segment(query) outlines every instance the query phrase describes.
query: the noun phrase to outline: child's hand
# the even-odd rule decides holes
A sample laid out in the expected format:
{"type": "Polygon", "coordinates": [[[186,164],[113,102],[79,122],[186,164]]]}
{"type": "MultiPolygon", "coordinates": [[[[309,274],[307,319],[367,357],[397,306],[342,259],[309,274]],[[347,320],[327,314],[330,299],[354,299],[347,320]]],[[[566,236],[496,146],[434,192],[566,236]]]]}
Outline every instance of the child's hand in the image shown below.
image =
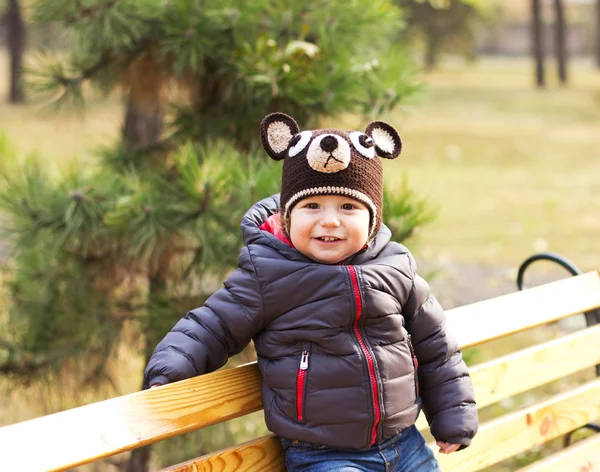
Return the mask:
{"type": "Polygon", "coordinates": [[[453,444],[445,442],[439,441],[435,443],[440,447],[439,452],[445,454],[449,454],[456,451],[460,446],[460,444],[453,444]]]}

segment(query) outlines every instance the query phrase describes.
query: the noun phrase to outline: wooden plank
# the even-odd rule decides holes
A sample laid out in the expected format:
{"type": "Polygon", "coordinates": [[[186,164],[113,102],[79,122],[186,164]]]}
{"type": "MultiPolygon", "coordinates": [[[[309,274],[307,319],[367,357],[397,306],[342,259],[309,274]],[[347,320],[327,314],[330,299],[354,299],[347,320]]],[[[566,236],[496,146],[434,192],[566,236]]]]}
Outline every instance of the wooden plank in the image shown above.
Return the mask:
{"type": "Polygon", "coordinates": [[[591,328],[581,330],[566,336],[516,352],[491,361],[480,364],[471,368],[470,373],[475,389],[475,397],[480,408],[525,391],[600,363],[600,324],[591,328]]]}
{"type": "Polygon", "coordinates": [[[560,472],[569,471],[592,472],[600,472],[600,434],[596,434],[585,440],[576,443],[561,451],[531,465],[520,469],[516,472],[560,472]]]}
{"type": "MultiPolygon", "coordinates": [[[[494,360],[477,365],[469,369],[475,391],[475,396],[478,408],[482,408],[501,400],[571,374],[600,363],[600,324],[548,342],[515,352],[494,360]]],[[[418,429],[425,430],[429,426],[422,414],[416,424],[418,429]]]]}
{"type": "Polygon", "coordinates": [[[447,455],[436,453],[441,469],[445,472],[475,472],[577,428],[600,417],[600,378],[569,392],[552,398],[545,402],[501,417],[483,425],[469,448],[459,453],[447,455]]]}
{"type": "Polygon", "coordinates": [[[285,472],[286,470],[280,443],[274,435],[270,435],[211,454],[165,469],[163,471],[178,472],[253,472],[259,471],[264,472],[285,472]]]}
{"type": "Polygon", "coordinates": [[[600,277],[597,271],[569,278],[473,304],[450,310],[447,314],[447,325],[463,349],[475,345],[570,316],[600,307],[600,277]]]}
{"type": "Polygon", "coordinates": [[[24,457],[30,470],[58,471],[67,469],[148,444],[238,416],[240,411],[251,412],[262,408],[260,392],[255,386],[261,381],[257,366],[253,364],[222,371],[93,404],[20,423],[0,428],[0,442],[2,449],[0,456],[0,471],[22,470],[24,457]],[[30,452],[31,444],[35,444],[35,455],[30,452]]]}

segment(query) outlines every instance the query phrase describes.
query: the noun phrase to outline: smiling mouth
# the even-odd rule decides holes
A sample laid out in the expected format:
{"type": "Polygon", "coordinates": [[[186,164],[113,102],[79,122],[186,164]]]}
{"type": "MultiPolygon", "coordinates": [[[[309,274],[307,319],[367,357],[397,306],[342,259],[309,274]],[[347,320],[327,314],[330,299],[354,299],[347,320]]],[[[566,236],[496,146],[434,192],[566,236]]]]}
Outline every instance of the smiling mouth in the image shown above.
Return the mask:
{"type": "Polygon", "coordinates": [[[319,241],[324,242],[329,242],[327,243],[341,241],[342,239],[336,237],[328,236],[324,236],[315,238],[316,239],[319,241]]]}

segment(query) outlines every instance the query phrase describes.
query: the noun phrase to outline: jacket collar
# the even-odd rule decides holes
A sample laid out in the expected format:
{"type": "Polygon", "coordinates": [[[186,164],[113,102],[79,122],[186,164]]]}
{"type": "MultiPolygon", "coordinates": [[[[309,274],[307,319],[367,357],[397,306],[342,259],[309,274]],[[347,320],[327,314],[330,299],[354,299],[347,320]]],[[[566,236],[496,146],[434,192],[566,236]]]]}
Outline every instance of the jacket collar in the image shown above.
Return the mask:
{"type": "Polygon", "coordinates": [[[265,231],[274,235],[281,241],[290,246],[294,247],[292,242],[285,233],[282,226],[280,218],[280,213],[276,213],[269,216],[264,223],[262,223],[259,227],[260,230],[265,231]]]}

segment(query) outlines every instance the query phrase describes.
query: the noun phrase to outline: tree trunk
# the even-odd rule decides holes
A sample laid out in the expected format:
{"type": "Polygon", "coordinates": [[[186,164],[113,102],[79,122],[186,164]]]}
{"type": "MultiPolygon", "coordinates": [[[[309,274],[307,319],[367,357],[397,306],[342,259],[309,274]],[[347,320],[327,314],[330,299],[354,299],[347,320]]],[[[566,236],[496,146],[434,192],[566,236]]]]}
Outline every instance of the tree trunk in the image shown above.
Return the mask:
{"type": "Polygon", "coordinates": [[[565,35],[566,31],[564,15],[564,10],[562,0],[554,0],[555,18],[555,43],[558,77],[561,85],[566,85],[567,81],[567,61],[566,40],[565,35]]]}
{"type": "Polygon", "coordinates": [[[439,44],[438,37],[433,33],[427,33],[426,38],[425,64],[425,69],[429,71],[433,69],[437,65],[439,44]]]}
{"type": "MultiPolygon", "coordinates": [[[[148,472],[150,463],[151,451],[151,445],[149,445],[144,447],[133,450],[130,455],[129,460],[121,465],[119,468],[122,472],[148,472]]],[[[145,351],[145,361],[144,366],[147,364],[153,352],[155,345],[147,341],[145,351]]],[[[142,378],[141,390],[145,389],[144,381],[142,378]]]]}
{"type": "Polygon", "coordinates": [[[531,29],[532,27],[533,53],[535,63],[536,85],[541,88],[545,86],[544,61],[543,40],[542,36],[543,28],[541,16],[541,0],[532,0],[532,22],[531,29]]]}
{"type": "Polygon", "coordinates": [[[21,81],[22,71],[22,62],[24,49],[25,35],[25,28],[22,18],[19,0],[9,0],[8,7],[6,12],[7,40],[7,44],[10,56],[10,81],[9,102],[14,104],[24,102],[24,94],[21,81]]]}
{"type": "Polygon", "coordinates": [[[131,91],[127,98],[127,102],[123,133],[123,137],[126,145],[134,149],[142,149],[156,144],[160,139],[163,129],[163,115],[160,103],[157,99],[155,102],[149,101],[137,101],[134,95],[131,91]]]}
{"type": "MultiPolygon", "coordinates": [[[[147,315],[146,325],[143,327],[145,333],[144,366],[147,365],[158,342],[163,338],[167,331],[163,327],[165,318],[167,318],[170,307],[167,294],[167,281],[170,258],[169,254],[165,252],[158,260],[157,266],[150,269],[150,273],[148,279],[149,288],[147,298],[149,311],[147,315]]],[[[150,463],[151,453],[151,444],[142,448],[138,449],[132,451],[129,461],[125,464],[124,472],[148,472],[150,463]]],[[[143,379],[141,389],[147,388],[143,379]]]]}
{"type": "Polygon", "coordinates": [[[600,70],[600,0],[596,0],[596,42],[595,46],[596,64],[600,70]]]}
{"type": "Polygon", "coordinates": [[[151,452],[151,446],[149,445],[132,451],[129,461],[126,463],[125,472],[148,472],[151,452]]]}
{"type": "MultiPolygon", "coordinates": [[[[148,445],[141,448],[136,449],[132,451],[127,462],[121,463],[119,469],[123,472],[148,472],[149,470],[152,445],[148,445]]],[[[146,365],[155,346],[151,346],[150,354],[145,356],[146,358],[146,365]]],[[[142,379],[142,390],[144,387],[142,379]]],[[[146,351],[148,351],[147,347],[146,351]]]]}
{"type": "MultiPolygon", "coordinates": [[[[138,150],[150,147],[158,143],[161,138],[164,126],[164,121],[161,94],[160,79],[156,72],[155,64],[150,62],[151,67],[134,69],[130,91],[128,95],[123,130],[124,145],[133,150],[138,150]]],[[[165,296],[166,284],[165,280],[168,275],[168,258],[165,258],[156,270],[151,270],[149,276],[148,307],[147,321],[144,329],[145,337],[144,366],[146,366],[158,342],[167,332],[159,332],[151,326],[153,317],[161,316],[162,301],[165,296]]],[[[151,458],[151,444],[132,451],[129,460],[125,465],[124,472],[148,472],[151,458]]],[[[142,379],[141,390],[146,387],[142,379]]]]}

